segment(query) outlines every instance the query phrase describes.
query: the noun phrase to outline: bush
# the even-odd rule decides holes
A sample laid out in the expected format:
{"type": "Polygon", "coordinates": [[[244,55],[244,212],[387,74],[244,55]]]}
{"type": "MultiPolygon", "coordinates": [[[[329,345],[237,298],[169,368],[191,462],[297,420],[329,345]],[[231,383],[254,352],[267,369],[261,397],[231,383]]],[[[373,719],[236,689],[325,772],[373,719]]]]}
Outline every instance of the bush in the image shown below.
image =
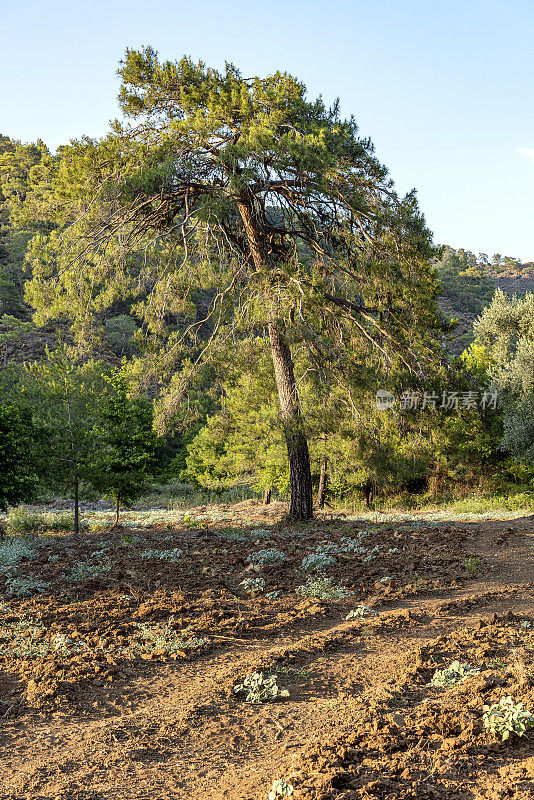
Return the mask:
{"type": "MultiPolygon", "coordinates": [[[[62,531],[74,531],[74,514],[70,512],[65,512],[58,514],[52,514],[45,519],[45,525],[47,530],[62,531]]],[[[79,529],[87,529],[87,525],[80,522],[79,529]]]]}
{"type": "MultiPolygon", "coordinates": [[[[7,517],[7,526],[9,530],[15,533],[26,533],[35,534],[39,532],[48,530],[57,531],[74,531],[74,514],[70,512],[55,513],[51,512],[46,513],[42,513],[31,511],[22,505],[17,507],[9,509],[7,517]]],[[[80,530],[84,529],[87,530],[89,526],[86,522],[79,521],[80,530]]]]}
{"type": "Polygon", "coordinates": [[[476,557],[472,556],[464,559],[464,564],[465,568],[469,574],[473,577],[477,575],[482,571],[483,567],[482,561],[476,557]]]}

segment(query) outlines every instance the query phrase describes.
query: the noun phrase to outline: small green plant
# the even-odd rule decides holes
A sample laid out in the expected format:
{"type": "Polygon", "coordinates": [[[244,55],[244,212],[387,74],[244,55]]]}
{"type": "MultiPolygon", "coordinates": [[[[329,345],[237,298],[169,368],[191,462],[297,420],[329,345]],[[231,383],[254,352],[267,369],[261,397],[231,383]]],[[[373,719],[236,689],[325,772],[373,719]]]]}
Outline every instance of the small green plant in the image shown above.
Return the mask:
{"type": "Polygon", "coordinates": [[[266,584],[264,579],[260,577],[250,578],[252,577],[247,577],[239,584],[244,587],[244,591],[249,594],[254,595],[263,592],[266,584]]]}
{"type": "Polygon", "coordinates": [[[251,564],[261,566],[280,562],[286,559],[286,555],[282,551],[275,549],[264,549],[254,553],[250,554],[246,560],[251,564]]]}
{"type": "Polygon", "coordinates": [[[140,557],[153,560],[162,560],[176,562],[180,560],[183,552],[179,547],[167,550],[160,550],[148,549],[140,553],[140,557]]]}
{"type": "Polygon", "coordinates": [[[279,698],[285,698],[289,697],[289,692],[285,689],[278,687],[276,675],[272,674],[263,675],[263,672],[253,672],[246,676],[242,683],[234,685],[234,693],[245,695],[245,701],[256,704],[274,701],[279,698]]]}
{"type": "Polygon", "coordinates": [[[221,531],[218,536],[230,542],[241,542],[246,541],[246,537],[243,531],[237,530],[228,530],[226,531],[221,531]]]}
{"type": "Polygon", "coordinates": [[[309,572],[322,570],[336,563],[336,558],[326,553],[319,552],[315,552],[303,558],[301,564],[302,571],[309,572]]]}
{"type": "Polygon", "coordinates": [[[308,670],[301,668],[289,666],[277,666],[277,672],[281,675],[296,675],[302,677],[308,677],[308,670]]]}
{"type": "Polygon", "coordinates": [[[0,575],[3,571],[5,573],[16,566],[20,561],[35,558],[37,554],[33,546],[28,540],[21,537],[14,537],[10,536],[0,543],[0,575]]]}
{"type": "Polygon", "coordinates": [[[473,668],[467,663],[461,664],[459,661],[455,660],[446,668],[442,670],[436,670],[429,684],[428,685],[435,687],[449,687],[457,684],[465,680],[466,678],[474,676],[480,672],[480,668],[473,668]]]}
{"type": "Polygon", "coordinates": [[[331,555],[339,554],[340,550],[339,545],[332,543],[324,543],[317,546],[314,552],[318,554],[331,555]]]}
{"type": "Polygon", "coordinates": [[[103,555],[97,551],[91,554],[92,559],[84,562],[79,562],[72,567],[70,574],[70,580],[75,581],[79,581],[111,571],[112,567],[112,563],[109,557],[103,555]]]}
{"type": "Polygon", "coordinates": [[[254,538],[267,538],[272,535],[272,531],[266,528],[259,528],[257,529],[252,529],[250,532],[250,536],[254,538]]]}
{"type": "Polygon", "coordinates": [[[8,596],[29,597],[37,593],[44,592],[49,587],[48,583],[39,579],[29,576],[27,577],[14,577],[6,579],[6,593],[8,596]]]}
{"type": "Polygon", "coordinates": [[[152,651],[159,651],[160,653],[171,654],[177,651],[192,650],[204,647],[211,642],[208,638],[185,637],[181,631],[178,632],[173,629],[174,620],[174,616],[170,616],[167,621],[163,624],[152,626],[145,624],[138,624],[137,626],[148,647],[152,651]]]}
{"type": "Polygon", "coordinates": [[[362,540],[368,536],[367,532],[359,531],[356,538],[354,538],[345,536],[341,537],[338,548],[338,552],[343,553],[349,553],[353,552],[359,554],[365,553],[366,549],[362,544],[362,540]]]}
{"type": "Polygon", "coordinates": [[[481,559],[473,556],[470,556],[464,560],[464,566],[469,575],[474,576],[478,575],[482,571],[483,567],[481,559]]]}
{"type": "Polygon", "coordinates": [[[268,800],[277,800],[281,797],[289,797],[293,792],[293,786],[284,779],[284,778],[274,780],[271,790],[268,796],[268,800]]]}
{"type": "Polygon", "coordinates": [[[296,592],[300,595],[306,597],[315,597],[322,600],[332,600],[343,599],[351,596],[352,592],[341,586],[334,586],[332,577],[325,577],[325,576],[314,578],[311,575],[307,580],[306,584],[297,587],[296,592]]]}
{"type": "Polygon", "coordinates": [[[2,625],[2,637],[5,641],[0,642],[0,654],[21,658],[42,658],[49,654],[51,650],[51,644],[44,639],[46,627],[39,622],[30,618],[23,617],[13,622],[4,622],[2,625]]]}
{"type": "Polygon", "coordinates": [[[428,580],[418,572],[413,572],[413,579],[412,583],[415,589],[418,590],[422,589],[427,586],[428,580]]]}
{"type": "Polygon", "coordinates": [[[102,533],[106,532],[109,528],[109,522],[101,522],[96,521],[88,523],[88,530],[92,533],[102,533]]]}
{"type": "Polygon", "coordinates": [[[68,656],[89,648],[85,640],[77,640],[60,633],[56,633],[52,638],[51,643],[51,647],[56,654],[68,656]]]}
{"type": "Polygon", "coordinates": [[[501,659],[490,659],[485,662],[485,666],[491,669],[502,669],[506,667],[506,662],[505,662],[501,659]]]}
{"type": "Polygon", "coordinates": [[[523,709],[523,703],[514,704],[512,696],[503,696],[496,704],[483,706],[483,723],[486,730],[495,735],[499,736],[503,742],[508,739],[511,733],[515,733],[519,737],[523,736],[527,730],[534,727],[534,719],[531,713],[523,709]]]}
{"type": "Polygon", "coordinates": [[[363,605],[359,605],[355,609],[350,611],[348,615],[345,618],[346,621],[353,619],[363,618],[367,616],[378,616],[377,612],[367,606],[363,605]]]}
{"type": "Polygon", "coordinates": [[[363,563],[368,563],[375,559],[383,550],[382,546],[377,545],[370,550],[368,550],[366,555],[362,558],[363,563]]]}
{"type": "MultiPolygon", "coordinates": [[[[119,542],[118,546],[123,549],[131,549],[135,547],[143,542],[143,538],[140,534],[132,533],[127,534],[121,533],[119,542]]],[[[167,537],[163,537],[167,540],[171,540],[173,539],[172,535],[167,537]]],[[[125,523],[123,520],[123,527],[125,527],[125,523]]]]}

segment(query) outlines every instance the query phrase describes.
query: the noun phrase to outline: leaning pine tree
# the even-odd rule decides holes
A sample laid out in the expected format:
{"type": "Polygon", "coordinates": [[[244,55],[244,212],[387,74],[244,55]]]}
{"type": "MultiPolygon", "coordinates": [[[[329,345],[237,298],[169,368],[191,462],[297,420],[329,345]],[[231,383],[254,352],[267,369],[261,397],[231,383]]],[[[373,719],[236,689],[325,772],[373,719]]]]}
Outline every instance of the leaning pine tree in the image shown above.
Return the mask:
{"type": "MultiPolygon", "coordinates": [[[[280,408],[280,417],[289,457],[292,519],[311,519],[313,512],[312,482],[305,422],[301,411],[291,349],[297,339],[305,344],[320,370],[349,369],[350,353],[347,344],[354,336],[385,356],[392,351],[407,365],[415,363],[418,332],[434,325],[434,283],[428,261],[435,251],[413,192],[399,199],[383,165],[374,157],[372,142],[359,137],[354,119],[342,120],[337,103],[328,110],[320,99],[310,103],[303,84],[286,73],[246,80],[232,64],[223,73],[185,58],[177,62],[161,62],[151,47],[140,51],[128,50],[119,70],[122,81],[119,100],[128,124],[115,123],[109,136],[99,143],[85,141],[63,149],[54,180],[65,188],[53,194],[64,217],[65,194],[78,206],[60,236],[34,243],[36,265],[27,298],[49,315],[67,309],[86,324],[96,294],[100,309],[128,290],[142,295],[136,312],[158,339],[158,325],[186,310],[185,297],[211,273],[211,307],[202,322],[212,321],[209,336],[204,338],[197,361],[202,359],[232,323],[239,332],[264,330],[270,344],[280,408]]],[[[168,371],[184,332],[166,338],[161,363],[168,371]]],[[[189,335],[200,327],[199,320],[187,328],[189,335]]]]}

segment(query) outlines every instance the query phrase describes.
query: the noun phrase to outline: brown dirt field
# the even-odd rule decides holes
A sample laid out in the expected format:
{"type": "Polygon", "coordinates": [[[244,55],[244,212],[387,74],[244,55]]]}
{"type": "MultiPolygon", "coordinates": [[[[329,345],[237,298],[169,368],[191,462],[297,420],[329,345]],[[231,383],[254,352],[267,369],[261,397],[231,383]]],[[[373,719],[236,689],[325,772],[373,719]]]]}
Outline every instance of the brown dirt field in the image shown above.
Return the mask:
{"type": "Polygon", "coordinates": [[[311,525],[291,526],[251,511],[232,527],[204,522],[173,529],[121,530],[83,535],[79,541],[68,535],[45,536],[36,558],[22,562],[18,573],[47,581],[47,590],[27,599],[9,596],[0,576],[0,784],[1,800],[154,800],[174,798],[193,800],[266,800],[274,779],[285,778],[293,787],[293,800],[351,800],[373,798],[432,800],[534,799],[534,730],[502,742],[483,730],[482,706],[507,694],[534,712],[534,529],[530,519],[465,523],[366,525],[319,518],[311,525]],[[338,552],[325,573],[352,594],[334,601],[300,596],[294,590],[307,581],[300,562],[320,544],[335,544],[365,528],[361,551],[338,552]],[[253,706],[234,694],[234,684],[255,669],[275,673],[290,698],[253,706]],[[428,686],[433,673],[456,659],[479,668],[481,672],[448,689],[428,686]],[[254,568],[247,557],[263,549],[278,549],[287,556],[282,562],[254,568]],[[141,552],[180,548],[178,561],[142,556],[141,552]],[[252,597],[241,583],[246,578],[264,578],[265,590],[252,597]],[[377,613],[346,621],[345,616],[362,602],[377,613]]]}

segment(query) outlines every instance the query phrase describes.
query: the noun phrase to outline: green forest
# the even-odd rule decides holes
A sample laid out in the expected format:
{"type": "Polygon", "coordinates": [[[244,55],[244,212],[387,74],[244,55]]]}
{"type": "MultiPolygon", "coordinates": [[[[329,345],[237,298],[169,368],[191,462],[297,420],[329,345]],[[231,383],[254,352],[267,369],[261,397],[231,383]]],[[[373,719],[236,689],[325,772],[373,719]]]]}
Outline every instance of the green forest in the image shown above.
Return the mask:
{"type": "Polygon", "coordinates": [[[534,485],[534,295],[534,265],[508,256],[479,254],[434,243],[414,191],[401,197],[370,141],[360,136],[354,118],[343,119],[338,107],[307,99],[306,86],[285,72],[246,80],[232,64],[221,72],[189,59],[163,63],[152,49],[129,50],[120,65],[122,121],[114,122],[105,138],[72,140],[52,153],[43,141],[28,144],[0,135],[0,438],[3,478],[0,488],[1,508],[61,496],[75,499],[77,528],[79,499],[110,497],[118,509],[167,484],[206,497],[245,496],[288,500],[292,519],[310,519],[315,507],[417,507],[475,496],[499,496],[528,505],[534,485]],[[390,400],[378,403],[377,391],[390,400]]]}

